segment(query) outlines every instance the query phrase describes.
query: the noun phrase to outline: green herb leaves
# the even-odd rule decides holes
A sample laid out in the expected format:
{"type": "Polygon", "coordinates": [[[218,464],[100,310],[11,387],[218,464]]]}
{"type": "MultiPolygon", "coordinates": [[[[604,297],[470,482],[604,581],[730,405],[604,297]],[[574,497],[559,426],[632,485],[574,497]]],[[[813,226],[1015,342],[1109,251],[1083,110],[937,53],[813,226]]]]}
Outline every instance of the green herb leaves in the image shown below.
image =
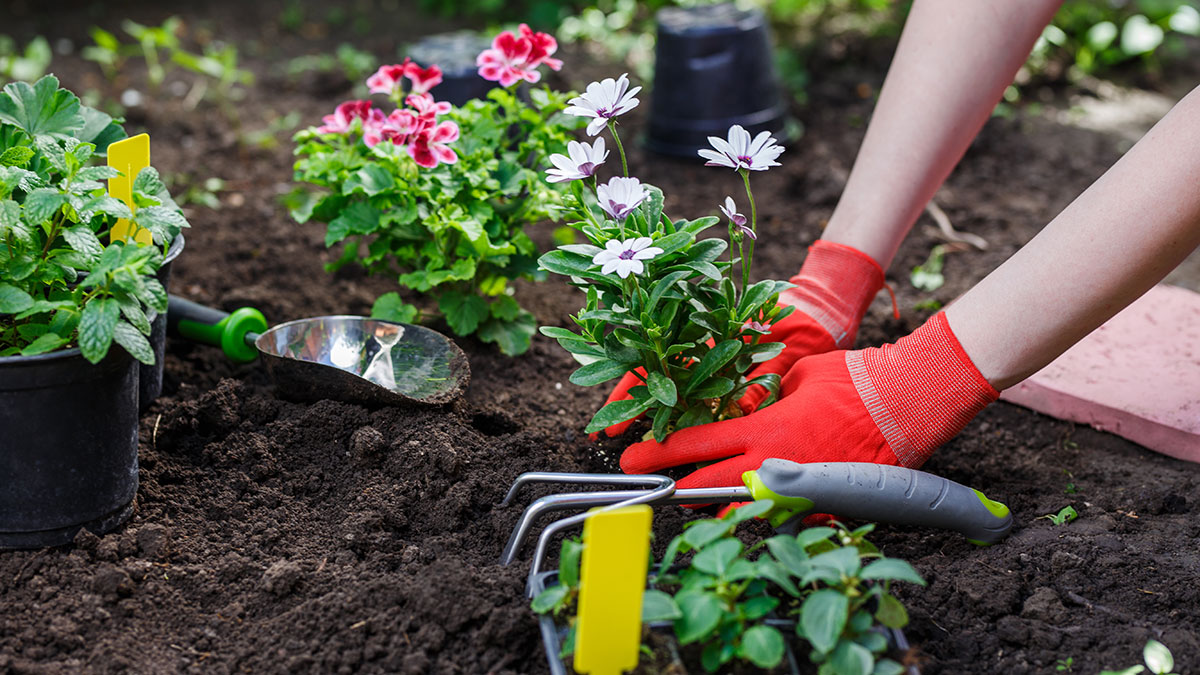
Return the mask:
{"type": "Polygon", "coordinates": [[[162,251],[187,223],[152,167],[144,169],[133,179],[132,207],[109,196],[103,182],[120,174],[115,169],[94,163],[111,142],[125,137],[124,131],[107,115],[81,105],[73,93],[58,88],[58,80],[48,75],[33,85],[17,82],[0,91],[0,279],[0,356],[41,354],[77,344],[85,358],[94,363],[105,357],[114,341],[143,363],[153,363],[154,355],[146,336],[150,330],[149,313],[166,311],[166,292],[153,276],[162,262],[162,251]],[[130,219],[136,226],[150,231],[157,247],[121,242],[105,243],[118,218],[130,219]]]}

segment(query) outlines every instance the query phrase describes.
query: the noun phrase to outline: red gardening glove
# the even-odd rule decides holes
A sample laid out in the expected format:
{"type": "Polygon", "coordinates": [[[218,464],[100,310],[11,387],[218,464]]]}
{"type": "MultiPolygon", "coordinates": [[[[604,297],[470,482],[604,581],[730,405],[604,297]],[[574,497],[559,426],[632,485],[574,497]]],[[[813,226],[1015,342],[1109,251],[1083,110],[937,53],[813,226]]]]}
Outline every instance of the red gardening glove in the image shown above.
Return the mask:
{"type": "MultiPolygon", "coordinates": [[[[783,342],[787,345],[780,355],[758,366],[747,374],[748,379],[769,373],[785,374],[799,358],[851,346],[855,338],[862,316],[884,283],[884,271],[871,257],[849,246],[818,240],[812,245],[799,273],[789,280],[795,287],[781,294],[780,303],[797,307],[790,315],[770,326],[770,334],[762,337],[759,342],[783,342]]],[[[604,404],[630,398],[629,390],[643,382],[631,373],[626,373],[614,388],[604,404]]],[[[745,412],[753,411],[768,394],[765,388],[754,385],[739,402],[745,412]]],[[[632,424],[631,420],[608,427],[604,432],[611,437],[620,435],[632,424]]]]}
{"type": "Polygon", "coordinates": [[[799,462],[852,461],[920,467],[937,447],[957,434],[979,411],[998,397],[998,392],[984,379],[956,339],[943,313],[939,313],[918,329],[893,345],[856,351],[836,351],[800,359],[783,379],[780,401],[748,416],[676,431],[662,444],[650,441],[633,444],[622,454],[621,467],[627,473],[651,473],[667,467],[719,460],[690,474],[678,482],[680,488],[734,486],[742,484],[742,472],[758,469],[765,459],[773,457],[799,462]]]}

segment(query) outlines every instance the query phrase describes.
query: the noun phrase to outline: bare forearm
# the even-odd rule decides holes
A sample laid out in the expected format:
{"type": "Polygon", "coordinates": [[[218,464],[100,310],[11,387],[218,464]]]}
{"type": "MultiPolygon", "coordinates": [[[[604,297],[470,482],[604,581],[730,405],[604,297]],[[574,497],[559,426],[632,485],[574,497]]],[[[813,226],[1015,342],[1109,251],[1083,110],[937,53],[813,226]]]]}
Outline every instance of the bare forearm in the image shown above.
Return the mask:
{"type": "Polygon", "coordinates": [[[862,146],[845,189],[822,238],[866,252],[886,269],[908,230],[979,131],[1062,0],[917,0],[913,5],[862,146]]]}
{"type": "Polygon", "coordinates": [[[1009,387],[1037,371],[1157,283],[1200,244],[1200,88],[1185,98],[1115,165],[1017,253],[946,310],[950,325],[979,370],[998,389],[1009,387]]]}

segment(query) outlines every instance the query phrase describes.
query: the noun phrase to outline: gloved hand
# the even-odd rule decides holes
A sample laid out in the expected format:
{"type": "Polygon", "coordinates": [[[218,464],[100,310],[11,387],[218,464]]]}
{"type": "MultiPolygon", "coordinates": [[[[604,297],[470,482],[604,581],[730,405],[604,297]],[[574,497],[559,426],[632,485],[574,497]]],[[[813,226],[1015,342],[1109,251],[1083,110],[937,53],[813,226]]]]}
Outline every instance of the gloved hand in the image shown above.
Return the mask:
{"type": "Polygon", "coordinates": [[[957,434],[978,412],[998,397],[998,393],[981,375],[955,337],[943,313],[938,313],[919,329],[892,345],[856,351],[835,351],[799,359],[782,380],[780,400],[764,410],[740,418],[684,429],[670,435],[664,444],[648,441],[632,444],[621,457],[621,468],[627,473],[651,473],[667,467],[721,460],[695,471],[678,482],[680,488],[734,486],[742,484],[741,473],[759,468],[764,459],[774,457],[798,462],[851,461],[919,467],[928,459],[933,450],[957,434]]]}
{"type": "MultiPolygon", "coordinates": [[[[797,310],[770,327],[770,334],[762,337],[759,342],[783,342],[788,346],[777,357],[759,365],[747,374],[748,379],[769,373],[785,374],[799,358],[851,346],[855,338],[862,316],[884,283],[884,272],[877,262],[865,254],[849,246],[819,240],[812,245],[799,273],[788,280],[797,286],[780,294],[780,303],[794,306],[797,310]]],[[[629,390],[644,381],[631,373],[626,373],[614,388],[604,404],[630,398],[629,390]]],[[[768,394],[765,388],[755,384],[739,402],[745,412],[753,411],[768,394]]],[[[604,432],[611,437],[620,435],[632,424],[631,420],[608,427],[604,432]]]]}

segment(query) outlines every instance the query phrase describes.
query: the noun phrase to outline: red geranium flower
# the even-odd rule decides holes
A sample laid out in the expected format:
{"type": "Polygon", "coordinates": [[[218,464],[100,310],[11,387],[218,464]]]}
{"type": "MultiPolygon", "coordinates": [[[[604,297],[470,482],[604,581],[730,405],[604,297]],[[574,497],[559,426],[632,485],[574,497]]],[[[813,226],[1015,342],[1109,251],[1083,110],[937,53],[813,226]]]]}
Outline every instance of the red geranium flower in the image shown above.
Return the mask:
{"type": "Polygon", "coordinates": [[[349,130],[354,119],[367,119],[372,109],[371,101],[363,100],[347,101],[336,107],[334,114],[323,116],[324,125],[317,129],[317,133],[343,133],[349,130]]]}
{"type": "Polygon", "coordinates": [[[459,127],[452,121],[443,121],[435,127],[428,127],[419,132],[408,146],[409,153],[419,166],[426,168],[435,168],[439,162],[449,164],[457,162],[457,154],[445,144],[457,140],[459,136],[459,127]]]}
{"type": "Polygon", "coordinates": [[[498,81],[503,86],[508,87],[522,79],[532,83],[540,80],[541,75],[537,68],[544,64],[554,70],[561,69],[562,61],[550,57],[557,49],[557,42],[553,37],[545,33],[535,33],[525,23],[519,26],[519,37],[510,31],[503,31],[494,38],[491,48],[485,50],[478,55],[477,62],[480,76],[490,81],[498,81]]]}

